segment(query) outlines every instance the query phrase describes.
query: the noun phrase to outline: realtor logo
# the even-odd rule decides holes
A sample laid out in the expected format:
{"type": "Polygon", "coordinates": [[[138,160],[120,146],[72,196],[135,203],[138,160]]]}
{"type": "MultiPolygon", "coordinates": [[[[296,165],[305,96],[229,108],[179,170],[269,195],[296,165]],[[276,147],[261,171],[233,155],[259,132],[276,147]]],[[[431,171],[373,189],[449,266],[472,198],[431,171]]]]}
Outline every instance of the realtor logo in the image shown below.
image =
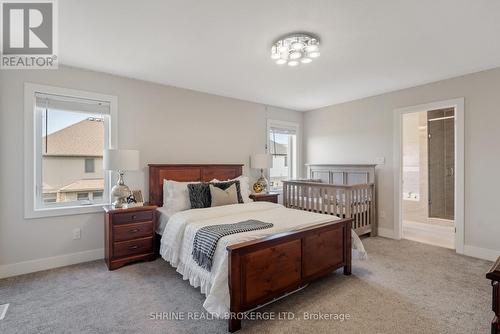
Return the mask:
{"type": "Polygon", "coordinates": [[[56,6],[55,0],[28,1],[14,1],[0,0],[0,16],[2,20],[1,29],[1,69],[57,69],[58,61],[56,53],[56,6]]]}

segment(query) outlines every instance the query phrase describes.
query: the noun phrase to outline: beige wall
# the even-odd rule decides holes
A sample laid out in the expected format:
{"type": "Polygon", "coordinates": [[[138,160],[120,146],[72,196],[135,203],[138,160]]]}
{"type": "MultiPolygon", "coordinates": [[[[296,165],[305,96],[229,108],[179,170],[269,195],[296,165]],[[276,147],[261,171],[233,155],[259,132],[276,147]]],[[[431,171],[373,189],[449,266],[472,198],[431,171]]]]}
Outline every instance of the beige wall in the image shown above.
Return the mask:
{"type": "Polygon", "coordinates": [[[264,151],[266,139],[266,117],[302,123],[302,113],[274,108],[267,109],[263,105],[166,86],[73,68],[62,67],[58,70],[12,71],[0,71],[0,199],[0,266],[25,261],[103,248],[103,213],[27,220],[23,218],[23,139],[23,100],[24,82],[30,82],[83,90],[118,96],[119,129],[118,138],[120,147],[140,150],[142,170],[136,173],[126,173],[126,183],[133,189],[142,189],[147,196],[147,163],[244,163],[247,174],[250,154],[264,151]],[[73,228],[82,228],[81,240],[72,240],[73,228]]]}
{"type": "Polygon", "coordinates": [[[376,157],[385,157],[387,163],[377,167],[379,210],[381,228],[390,233],[394,228],[393,209],[393,109],[461,97],[465,97],[465,246],[494,250],[489,254],[500,254],[500,244],[497,239],[500,234],[500,219],[495,209],[498,205],[500,184],[498,173],[500,162],[500,152],[498,145],[500,138],[500,68],[491,70],[368,98],[307,112],[304,116],[305,140],[305,161],[311,163],[331,163],[344,162],[349,163],[374,162],[376,157]]]}

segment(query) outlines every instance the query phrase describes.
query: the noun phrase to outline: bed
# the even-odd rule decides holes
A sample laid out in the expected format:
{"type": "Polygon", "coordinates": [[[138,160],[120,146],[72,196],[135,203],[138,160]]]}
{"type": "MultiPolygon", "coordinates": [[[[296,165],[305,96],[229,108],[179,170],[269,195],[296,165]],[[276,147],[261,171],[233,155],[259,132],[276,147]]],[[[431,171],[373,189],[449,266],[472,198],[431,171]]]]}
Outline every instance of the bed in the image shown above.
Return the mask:
{"type": "MultiPolygon", "coordinates": [[[[256,202],[201,209],[187,210],[173,214],[159,231],[162,232],[160,254],[178,270],[192,285],[201,289],[207,296],[204,306],[209,312],[228,319],[228,331],[233,332],[241,328],[241,315],[286,294],[304,286],[311,281],[342,267],[345,275],[351,275],[351,218],[345,219],[311,212],[291,210],[277,204],[266,202],[256,202]],[[212,270],[209,272],[194,264],[190,256],[193,236],[201,226],[239,221],[250,218],[273,222],[274,226],[270,229],[233,234],[223,237],[217,245],[212,270]]],[[[163,207],[163,183],[165,179],[183,182],[189,182],[233,179],[242,175],[242,165],[192,165],[150,164],[149,169],[149,200],[153,204],[163,207]]],[[[169,215],[160,211],[160,223],[164,214],[169,215]]]]}

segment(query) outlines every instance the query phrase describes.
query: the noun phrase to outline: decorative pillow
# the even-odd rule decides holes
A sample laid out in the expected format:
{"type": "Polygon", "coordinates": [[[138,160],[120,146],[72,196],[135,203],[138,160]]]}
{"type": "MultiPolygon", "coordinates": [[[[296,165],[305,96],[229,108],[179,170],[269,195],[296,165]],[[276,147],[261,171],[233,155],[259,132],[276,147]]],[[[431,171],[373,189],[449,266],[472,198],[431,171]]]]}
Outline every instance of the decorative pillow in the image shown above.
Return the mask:
{"type": "MultiPolygon", "coordinates": [[[[251,193],[249,181],[249,178],[246,176],[239,176],[239,177],[232,179],[230,179],[223,182],[234,181],[238,181],[240,182],[240,186],[241,196],[244,204],[245,203],[249,203],[254,201],[249,197],[251,193]]],[[[219,180],[215,179],[210,182],[220,182],[219,180]]]]}
{"type": "Polygon", "coordinates": [[[235,184],[237,189],[237,193],[238,203],[243,203],[243,199],[242,199],[239,181],[230,181],[228,182],[202,183],[188,184],[189,199],[191,204],[191,209],[198,208],[204,208],[211,207],[211,201],[210,184],[223,190],[225,190],[231,186],[231,185],[235,184]]]}
{"type": "Polygon", "coordinates": [[[213,207],[233,204],[237,204],[238,200],[236,184],[233,184],[225,190],[214,186],[211,183],[209,186],[211,197],[211,207],[213,207]]]}

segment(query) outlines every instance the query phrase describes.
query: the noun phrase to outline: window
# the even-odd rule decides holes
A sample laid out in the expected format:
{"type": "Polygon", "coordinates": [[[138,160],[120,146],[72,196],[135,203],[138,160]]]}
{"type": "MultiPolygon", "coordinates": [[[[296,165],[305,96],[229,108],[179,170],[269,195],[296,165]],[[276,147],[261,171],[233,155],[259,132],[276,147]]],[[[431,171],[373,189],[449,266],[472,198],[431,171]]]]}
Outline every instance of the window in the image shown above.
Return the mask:
{"type": "Polygon", "coordinates": [[[44,203],[52,203],[56,202],[57,198],[57,194],[52,192],[47,192],[43,194],[43,199],[44,203]]]}
{"type": "MultiPolygon", "coordinates": [[[[40,201],[40,207],[71,204],[75,205],[90,204],[89,191],[104,191],[104,174],[102,161],[105,144],[105,139],[109,131],[106,119],[109,117],[109,106],[98,101],[84,100],[76,98],[36,93],[36,111],[37,145],[40,151],[36,158],[41,168],[39,175],[38,184],[42,185],[42,197],[49,192],[57,194],[55,202],[40,201]],[[90,179],[86,176],[87,172],[95,174],[95,178],[90,179]],[[83,163],[84,167],[83,174],[81,167],[83,163]]],[[[102,199],[93,201],[93,205],[102,203],[102,199]]]]}
{"type": "Polygon", "coordinates": [[[77,200],[80,201],[85,201],[89,200],[89,193],[83,192],[85,193],[77,193],[77,200]]]}
{"type": "Polygon", "coordinates": [[[103,170],[103,152],[114,142],[112,134],[112,115],[116,115],[116,98],[109,96],[66,89],[32,84],[25,84],[25,110],[27,131],[25,133],[26,166],[25,171],[25,217],[29,218],[92,212],[99,210],[101,205],[109,202],[109,174],[103,170]]]}
{"type": "Polygon", "coordinates": [[[298,173],[297,169],[298,163],[297,159],[298,155],[297,144],[298,124],[293,123],[269,120],[268,123],[268,152],[272,155],[273,161],[273,166],[269,172],[270,185],[271,189],[276,190],[282,189],[282,181],[295,178],[297,177],[298,173]]]}
{"type": "Polygon", "coordinates": [[[94,201],[97,200],[102,200],[103,196],[103,191],[92,192],[92,197],[94,201]]]}
{"type": "Polygon", "coordinates": [[[93,159],[85,159],[85,173],[94,173],[95,171],[95,159],[91,158],[93,159]]]}

